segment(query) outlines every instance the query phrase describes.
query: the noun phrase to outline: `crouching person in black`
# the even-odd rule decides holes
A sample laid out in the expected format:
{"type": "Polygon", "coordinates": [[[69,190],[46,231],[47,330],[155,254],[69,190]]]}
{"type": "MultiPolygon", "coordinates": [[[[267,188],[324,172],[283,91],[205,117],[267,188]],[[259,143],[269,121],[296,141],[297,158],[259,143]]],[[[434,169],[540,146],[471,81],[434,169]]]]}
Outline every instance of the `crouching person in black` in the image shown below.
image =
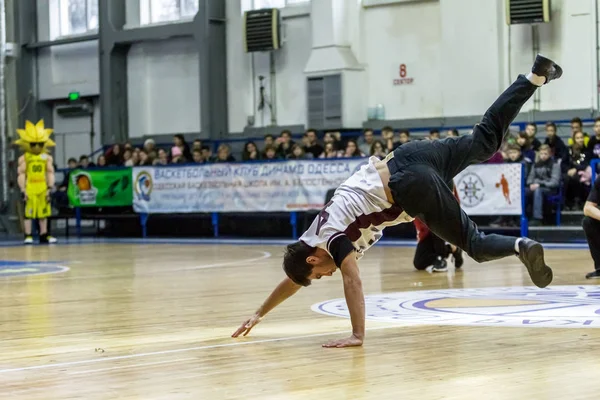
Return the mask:
{"type": "Polygon", "coordinates": [[[583,228],[588,242],[591,255],[594,262],[595,270],[586,275],[586,279],[591,279],[600,278],[600,210],[598,206],[600,202],[600,179],[596,179],[596,180],[584,206],[584,213],[583,228]]]}

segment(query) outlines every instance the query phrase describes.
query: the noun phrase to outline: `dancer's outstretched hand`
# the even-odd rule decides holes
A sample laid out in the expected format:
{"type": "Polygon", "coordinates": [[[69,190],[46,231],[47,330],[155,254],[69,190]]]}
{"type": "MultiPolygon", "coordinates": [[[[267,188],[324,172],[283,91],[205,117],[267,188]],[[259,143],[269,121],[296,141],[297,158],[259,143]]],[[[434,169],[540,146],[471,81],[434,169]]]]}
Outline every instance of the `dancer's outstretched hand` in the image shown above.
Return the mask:
{"type": "Polygon", "coordinates": [[[242,334],[245,336],[249,333],[254,326],[259,323],[262,319],[258,314],[255,314],[249,319],[244,322],[231,336],[235,338],[242,334]]]}

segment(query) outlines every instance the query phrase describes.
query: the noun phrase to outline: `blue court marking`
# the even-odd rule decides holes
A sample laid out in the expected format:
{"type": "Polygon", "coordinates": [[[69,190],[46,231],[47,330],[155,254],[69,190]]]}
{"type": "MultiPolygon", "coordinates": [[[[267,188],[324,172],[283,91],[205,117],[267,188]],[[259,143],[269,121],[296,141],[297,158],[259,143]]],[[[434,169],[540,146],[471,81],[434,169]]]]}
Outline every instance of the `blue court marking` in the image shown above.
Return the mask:
{"type": "MultiPolygon", "coordinates": [[[[59,242],[49,246],[76,245],[82,245],[110,243],[121,244],[167,244],[190,245],[247,245],[251,246],[266,245],[285,245],[295,242],[291,239],[218,239],[156,238],[148,238],[144,239],[140,238],[93,238],[71,239],[59,239],[59,242]]],[[[549,249],[583,249],[588,250],[588,243],[582,242],[580,243],[542,243],[543,247],[549,249]]],[[[385,247],[416,247],[416,240],[383,240],[374,245],[385,247]]],[[[20,240],[7,240],[0,243],[0,247],[25,247],[20,240]]]]}
{"type": "Polygon", "coordinates": [[[31,261],[9,260],[0,260],[0,279],[6,277],[28,276],[61,273],[68,271],[69,268],[55,261],[49,261],[45,262],[41,261],[31,261]]]}

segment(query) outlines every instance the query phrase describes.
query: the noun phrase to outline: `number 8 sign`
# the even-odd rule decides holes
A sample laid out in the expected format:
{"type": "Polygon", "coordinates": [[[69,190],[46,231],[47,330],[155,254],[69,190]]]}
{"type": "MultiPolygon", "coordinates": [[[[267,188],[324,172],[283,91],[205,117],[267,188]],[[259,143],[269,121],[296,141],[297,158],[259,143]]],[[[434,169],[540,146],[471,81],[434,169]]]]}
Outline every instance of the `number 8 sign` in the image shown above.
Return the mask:
{"type": "Polygon", "coordinates": [[[393,81],[393,85],[395,86],[411,84],[415,81],[412,77],[407,77],[407,68],[406,64],[402,63],[397,67],[398,75],[398,77],[394,78],[393,81]]]}

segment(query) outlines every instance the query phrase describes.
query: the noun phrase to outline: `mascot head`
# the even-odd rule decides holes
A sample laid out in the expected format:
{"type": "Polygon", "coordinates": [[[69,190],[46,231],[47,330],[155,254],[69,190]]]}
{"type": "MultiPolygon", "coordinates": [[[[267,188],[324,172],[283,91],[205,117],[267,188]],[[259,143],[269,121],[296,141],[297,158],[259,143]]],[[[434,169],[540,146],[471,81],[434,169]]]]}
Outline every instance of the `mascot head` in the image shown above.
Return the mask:
{"type": "Polygon", "coordinates": [[[20,138],[14,143],[21,147],[23,151],[35,154],[39,154],[43,152],[47,152],[49,147],[55,146],[55,142],[49,138],[54,129],[46,129],[44,126],[44,121],[40,120],[35,126],[32,122],[26,121],[25,129],[17,129],[20,138]]]}

